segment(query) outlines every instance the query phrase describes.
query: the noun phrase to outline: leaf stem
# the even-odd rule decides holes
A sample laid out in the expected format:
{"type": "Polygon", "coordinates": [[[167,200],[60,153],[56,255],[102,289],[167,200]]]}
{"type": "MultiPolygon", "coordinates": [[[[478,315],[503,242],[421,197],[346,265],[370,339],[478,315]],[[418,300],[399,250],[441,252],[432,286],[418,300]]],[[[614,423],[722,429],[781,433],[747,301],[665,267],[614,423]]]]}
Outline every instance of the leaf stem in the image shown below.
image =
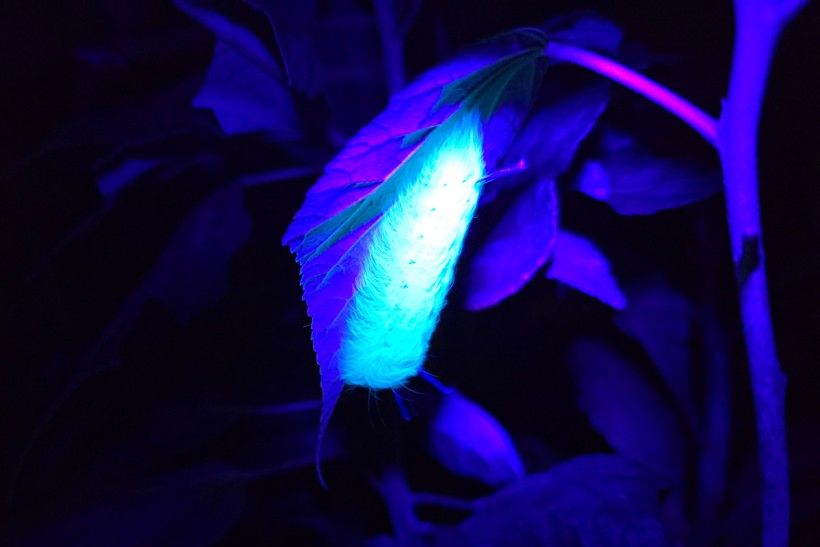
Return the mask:
{"type": "Polygon", "coordinates": [[[544,53],[549,57],[578,65],[608,78],[632,90],[657,104],[676,116],[689,125],[707,141],[715,147],[717,139],[717,123],[715,119],[705,112],[667,88],[611,59],[597,53],[574,46],[553,42],[549,42],[544,53]]]}

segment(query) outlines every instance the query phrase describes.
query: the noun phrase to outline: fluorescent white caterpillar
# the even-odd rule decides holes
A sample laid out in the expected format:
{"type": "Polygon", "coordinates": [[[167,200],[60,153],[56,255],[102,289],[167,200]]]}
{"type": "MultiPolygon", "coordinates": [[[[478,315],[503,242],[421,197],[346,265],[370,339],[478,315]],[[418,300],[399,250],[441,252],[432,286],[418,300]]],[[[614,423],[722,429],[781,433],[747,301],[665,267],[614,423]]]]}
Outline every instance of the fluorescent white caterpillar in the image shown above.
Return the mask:
{"type": "Polygon", "coordinates": [[[485,170],[480,122],[477,112],[463,111],[457,113],[431,137],[420,168],[397,172],[395,176],[412,176],[396,200],[384,214],[370,236],[369,245],[347,318],[346,332],[337,356],[341,377],[345,383],[375,389],[396,388],[418,373],[424,361],[429,343],[453,280],[455,267],[470,222],[476,207],[485,170]]]}

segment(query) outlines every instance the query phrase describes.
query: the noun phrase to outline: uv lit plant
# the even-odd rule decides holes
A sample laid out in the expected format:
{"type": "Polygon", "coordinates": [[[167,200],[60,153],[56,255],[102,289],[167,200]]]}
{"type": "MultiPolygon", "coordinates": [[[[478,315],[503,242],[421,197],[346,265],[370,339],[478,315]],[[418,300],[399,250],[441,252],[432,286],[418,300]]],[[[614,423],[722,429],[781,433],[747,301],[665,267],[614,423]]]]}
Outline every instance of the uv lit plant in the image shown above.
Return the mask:
{"type": "MultiPolygon", "coordinates": [[[[721,159],[731,238],[757,411],[764,490],[764,545],[785,545],[788,528],[787,472],[783,418],[783,385],[775,356],[768,306],[758,213],[755,145],[760,106],[770,58],[781,30],[803,2],[799,1],[738,0],[735,57],[726,105],[719,122],[669,90],[612,60],[621,36],[599,21],[586,19],[515,31],[480,45],[430,71],[394,95],[385,111],[353,138],[314,185],[283,239],[298,259],[323,390],[320,441],[345,385],[376,390],[402,388],[409,379],[423,372],[428,345],[456,274],[455,267],[477,205],[510,187],[519,187],[520,197],[501,220],[487,247],[479,250],[468,270],[468,308],[490,307],[518,290],[547,263],[547,276],[567,282],[620,310],[629,304],[616,283],[601,282],[605,261],[588,241],[559,228],[555,179],[567,169],[574,153],[606,105],[607,89],[593,85],[577,88],[565,98],[583,104],[572,128],[526,125],[539,117],[529,112],[542,81],[550,79],[552,65],[570,62],[632,89],[686,122],[715,148],[721,159]],[[540,232],[516,232],[518,219],[542,213],[546,219],[540,232]],[[539,165],[528,164],[527,148],[538,147],[549,160],[539,165]],[[586,277],[571,273],[584,268],[591,273],[586,277]],[[550,142],[557,133],[567,142],[550,142]]],[[[608,200],[606,163],[589,166],[579,181],[580,190],[597,199],[608,200]]],[[[629,152],[614,136],[610,151],[612,161],[622,160],[629,152]]],[[[692,189],[692,201],[703,196],[692,189]]]]}
{"type": "Polygon", "coordinates": [[[259,544],[540,545],[745,547],[798,545],[819,545],[817,429],[816,393],[802,380],[816,371],[816,327],[810,326],[820,262],[812,259],[813,206],[802,194],[818,187],[807,172],[817,163],[812,88],[818,8],[802,16],[780,54],[765,143],[771,233],[763,237],[758,208],[758,125],[772,54],[782,31],[806,0],[735,0],[735,29],[722,28],[730,2],[607,2],[606,13],[555,14],[555,2],[395,0],[121,0],[72,3],[73,10],[32,10],[22,2],[3,76],[19,96],[2,122],[15,138],[0,150],[6,245],[1,260],[8,315],[1,397],[0,545],[255,545],[259,544]],[[778,332],[790,374],[791,476],[785,443],[784,388],[769,314],[764,239],[777,251],[778,332]],[[55,29],[53,41],[27,29],[55,29]]]}

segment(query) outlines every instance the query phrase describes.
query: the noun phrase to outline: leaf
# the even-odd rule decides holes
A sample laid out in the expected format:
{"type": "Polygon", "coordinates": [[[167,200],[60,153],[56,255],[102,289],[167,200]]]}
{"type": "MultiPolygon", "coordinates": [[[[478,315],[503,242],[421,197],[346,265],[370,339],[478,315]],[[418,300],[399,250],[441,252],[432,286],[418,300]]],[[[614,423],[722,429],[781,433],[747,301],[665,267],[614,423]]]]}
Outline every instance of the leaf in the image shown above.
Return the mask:
{"type": "Polygon", "coordinates": [[[664,282],[652,281],[637,285],[630,293],[630,306],[619,313],[615,320],[618,326],[642,345],[656,366],[693,427],[696,419],[696,414],[692,381],[693,340],[695,313],[692,305],[685,296],[664,282]]]}
{"type": "Polygon", "coordinates": [[[503,216],[470,263],[467,280],[468,291],[465,306],[471,310],[478,310],[494,305],[522,288],[546,262],[552,251],[557,229],[558,207],[554,180],[544,179],[525,189],[503,216]]]}
{"type": "Polygon", "coordinates": [[[720,190],[720,179],[716,170],[703,168],[681,160],[656,156],[636,143],[631,137],[609,131],[604,134],[603,150],[584,164],[575,182],[576,189],[592,198],[606,203],[621,215],[649,215],[662,210],[684,206],[707,198],[720,190]]]}
{"type": "Polygon", "coordinates": [[[514,141],[505,157],[504,164],[509,165],[524,161],[528,169],[535,177],[554,178],[562,174],[570,165],[580,144],[590,132],[605,109],[609,99],[609,83],[600,81],[576,83],[557,83],[545,85],[545,91],[554,95],[547,104],[535,111],[514,141]]]}
{"type": "Polygon", "coordinates": [[[290,85],[310,96],[314,96],[323,90],[324,82],[314,40],[313,25],[317,18],[317,2],[313,0],[306,0],[296,3],[285,0],[249,0],[249,4],[265,14],[270,23],[283,59],[288,81],[290,85]]]}
{"type": "Polygon", "coordinates": [[[586,414],[592,424],[607,440],[620,453],[657,471],[670,479],[679,483],[683,477],[686,451],[686,441],[680,422],[671,407],[634,365],[603,344],[592,340],[582,339],[573,344],[567,358],[576,385],[579,406],[586,414]]]}
{"type": "MultiPolygon", "coordinates": [[[[529,185],[513,203],[476,254],[469,267],[466,307],[472,310],[482,309],[496,304],[521,289],[547,261],[553,248],[557,222],[558,205],[554,189],[554,180],[569,167],[581,143],[596,124],[607,104],[609,96],[609,84],[599,79],[550,78],[545,84],[540,94],[545,104],[533,113],[516,136],[500,164],[512,174],[490,184],[483,203],[489,202],[499,193],[514,186],[529,185]]],[[[606,21],[588,15],[569,20],[561,19],[549,23],[565,41],[595,42],[585,33],[590,30],[600,48],[613,54],[620,42],[621,34],[617,27],[606,21]]]]}
{"type": "Polygon", "coordinates": [[[228,288],[227,270],[229,261],[250,234],[251,223],[244,206],[243,186],[235,182],[215,192],[188,215],[170,241],[145,281],[145,289],[149,295],[160,300],[178,321],[185,322],[218,300],[228,288]]]}
{"type": "Polygon", "coordinates": [[[592,455],[575,458],[545,472],[533,475],[475,503],[476,508],[473,514],[457,526],[437,528],[430,544],[438,546],[467,545],[503,545],[513,547],[549,546],[554,547],[586,545],[599,547],[668,546],[661,520],[659,494],[665,483],[649,471],[621,457],[612,455],[592,455]]]}
{"type": "Polygon", "coordinates": [[[484,409],[457,392],[451,392],[444,395],[440,406],[430,425],[429,433],[431,452],[449,470],[459,475],[477,479],[491,486],[497,486],[521,479],[525,473],[522,461],[509,435],[500,423],[484,409]]]}
{"type": "Polygon", "coordinates": [[[463,102],[479,111],[485,119],[494,113],[506,93],[515,92],[514,86],[520,83],[531,92],[533,87],[531,80],[534,69],[534,60],[543,55],[541,47],[528,49],[499,59],[491,64],[444,86],[438,101],[432,109],[437,110],[445,105],[455,105],[463,102]]]}
{"type": "Polygon", "coordinates": [[[203,85],[191,104],[195,107],[209,109],[214,113],[224,131],[230,135],[259,131],[267,132],[274,140],[284,141],[297,140],[301,134],[293,102],[287,90],[280,81],[270,74],[260,69],[258,65],[224,42],[218,41],[203,85]]]}
{"type": "Polygon", "coordinates": [[[627,300],[613,276],[607,259],[594,244],[585,238],[559,229],[556,239],[553,254],[553,259],[545,274],[547,278],[554,279],[592,296],[617,309],[624,309],[627,305],[627,300]]]}
{"type": "Polygon", "coordinates": [[[193,106],[211,110],[226,133],[230,135],[264,130],[275,139],[284,141],[297,139],[301,134],[292,99],[284,83],[284,77],[278,63],[260,37],[225,13],[216,10],[213,6],[190,0],[175,0],[176,7],[212,31],[217,39],[212,59],[204,83],[193,101],[193,106]]]}
{"type": "Polygon", "coordinates": [[[143,175],[160,165],[161,161],[155,158],[144,159],[138,158],[131,158],[122,162],[114,168],[102,174],[98,179],[97,186],[100,193],[105,199],[110,204],[121,190],[129,186],[143,175]]]}
{"type": "MultiPolygon", "coordinates": [[[[493,118],[485,121],[483,141],[473,126],[478,123],[472,105],[494,104],[505,109],[503,115],[512,112],[499,98],[527,107],[533,90],[519,85],[512,91],[479,82],[464,97],[464,105],[437,105],[444,86],[497,62],[498,57],[485,52],[469,54],[431,70],[393,98],[385,111],[364,128],[326,168],[324,174],[308,192],[305,202],[282,240],[295,254],[300,265],[303,290],[312,322],[314,347],[322,375],[323,409],[320,425],[320,440],[342,388],[338,358],[338,353],[346,336],[351,302],[359,288],[356,283],[364,261],[369,260],[370,230],[376,230],[381,215],[390,209],[405,189],[436,172],[430,169],[449,169],[463,161],[464,153],[474,154],[468,148],[456,151],[459,146],[483,146],[484,160],[506,147],[504,131],[493,133],[493,118]],[[403,147],[402,142],[408,134],[433,126],[432,130],[415,147],[403,147]],[[488,101],[482,97],[487,88],[496,97],[488,101]]],[[[447,271],[441,271],[433,317],[425,320],[424,330],[433,327],[451,279],[453,262],[447,271]]],[[[519,56],[507,55],[508,68],[497,66],[493,74],[518,73],[522,70],[519,56]]],[[[457,254],[462,242],[457,239],[449,249],[457,254]]]]}
{"type": "Polygon", "coordinates": [[[255,65],[260,70],[276,80],[284,80],[281,69],[262,39],[247,27],[237,20],[240,14],[235,12],[225,13],[219,10],[226,8],[230,9],[230,4],[215,3],[199,0],[173,0],[175,7],[208,29],[214,34],[218,41],[228,46],[255,65]]]}
{"type": "MultiPolygon", "coordinates": [[[[389,97],[382,46],[377,18],[370,7],[371,3],[345,2],[336,4],[339,8],[332,10],[323,10],[326,16],[314,18],[314,26],[311,33],[324,86],[323,93],[330,112],[330,124],[333,131],[346,138],[354,134],[378,113],[389,97]]],[[[286,10],[292,10],[292,2],[285,0],[286,10]]],[[[297,59],[296,63],[302,63],[302,59],[297,59]]]]}
{"type": "Polygon", "coordinates": [[[285,67],[288,82],[292,87],[310,98],[321,95],[329,111],[331,132],[340,136],[349,136],[375,115],[387,96],[381,45],[376,18],[373,12],[360,3],[352,2],[336,3],[329,5],[311,0],[297,3],[287,0],[249,0],[250,4],[266,15],[272,27],[285,67]]]}
{"type": "MultiPolygon", "coordinates": [[[[560,78],[554,78],[545,83],[542,93],[544,104],[531,115],[524,127],[511,145],[503,164],[512,165],[524,160],[537,177],[546,178],[559,176],[568,168],[579,146],[596,124],[608,103],[610,86],[608,82],[586,75],[562,74],[560,78]]],[[[547,22],[544,26],[551,40],[597,50],[610,55],[616,55],[621,43],[623,33],[613,23],[594,14],[583,13],[574,15],[556,17],[547,22]]]]}

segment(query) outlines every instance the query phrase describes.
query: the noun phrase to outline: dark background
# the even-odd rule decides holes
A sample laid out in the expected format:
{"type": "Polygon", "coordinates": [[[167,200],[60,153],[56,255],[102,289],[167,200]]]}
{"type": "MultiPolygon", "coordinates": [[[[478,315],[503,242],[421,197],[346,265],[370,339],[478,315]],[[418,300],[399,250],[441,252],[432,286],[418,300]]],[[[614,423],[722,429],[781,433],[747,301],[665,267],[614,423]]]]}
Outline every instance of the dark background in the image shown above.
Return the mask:
{"type": "MultiPolygon", "coordinates": [[[[216,304],[182,325],[151,297],[114,323],[182,217],[215,187],[244,174],[309,164],[318,170],[339,146],[317,129],[299,150],[285,149],[257,135],[226,137],[207,113],[190,107],[214,46],[210,33],[166,2],[155,0],[5,2],[2,7],[0,170],[2,361],[2,532],[46,545],[54,524],[75,515],[73,530],[112,527],[157,527],[157,544],[196,544],[192,530],[225,545],[338,541],[352,543],[390,530],[387,512],[366,479],[368,468],[401,452],[423,490],[434,486],[461,494],[485,493],[480,486],[451,477],[413,447],[414,426],[400,423],[391,398],[346,392],[336,422],[355,448],[328,465],[331,493],[321,493],[312,466],[316,413],[261,418],[216,411],[319,399],[318,379],[294,260],[278,241],[315,175],[249,188],[243,196],[252,221],[250,236],[229,263],[228,291],[216,304]],[[126,494],[158,471],[182,469],[229,484],[206,500],[203,495],[170,525],[163,518],[184,504],[161,498],[134,504],[126,494]],[[177,159],[168,173],[128,190],[106,213],[95,182],[106,162],[159,151],[177,159]],[[219,465],[227,460],[259,475],[238,480],[219,465]],[[85,362],[103,333],[108,346],[85,362]]],[[[820,91],[820,7],[815,1],[787,29],[774,62],[761,129],[761,193],[772,306],[782,365],[789,379],[788,430],[792,460],[795,544],[811,545],[820,515],[820,448],[817,368],[820,364],[820,215],[820,173],[817,96],[820,91]]],[[[562,358],[571,339],[581,333],[613,338],[608,309],[579,294],[561,295],[539,278],[514,297],[486,312],[471,315],[458,305],[463,288],[458,283],[433,341],[428,368],[490,411],[515,435],[529,464],[541,469],[560,459],[608,448],[576,408],[562,358]]],[[[459,47],[514,26],[533,25],[564,11],[593,8],[622,26],[627,42],[642,44],[663,57],[649,73],[715,115],[727,84],[732,38],[731,4],[725,1],[531,2],[425,2],[406,42],[406,66],[410,79],[459,47]]],[[[625,280],[657,268],[689,297],[711,301],[731,336],[733,400],[732,476],[753,475],[754,428],[740,338],[721,197],[652,217],[619,217],[601,205],[570,195],[564,206],[564,223],[595,236],[625,280]]],[[[639,110],[639,124],[660,124],[664,145],[717,166],[709,148],[652,106],[639,110]]],[[[383,108],[387,97],[383,87],[368,104],[356,104],[336,126],[345,137],[383,108]]],[[[321,129],[331,115],[321,96],[299,103],[306,120],[321,129]]],[[[627,124],[634,111],[616,104],[608,115],[627,124]]]]}

